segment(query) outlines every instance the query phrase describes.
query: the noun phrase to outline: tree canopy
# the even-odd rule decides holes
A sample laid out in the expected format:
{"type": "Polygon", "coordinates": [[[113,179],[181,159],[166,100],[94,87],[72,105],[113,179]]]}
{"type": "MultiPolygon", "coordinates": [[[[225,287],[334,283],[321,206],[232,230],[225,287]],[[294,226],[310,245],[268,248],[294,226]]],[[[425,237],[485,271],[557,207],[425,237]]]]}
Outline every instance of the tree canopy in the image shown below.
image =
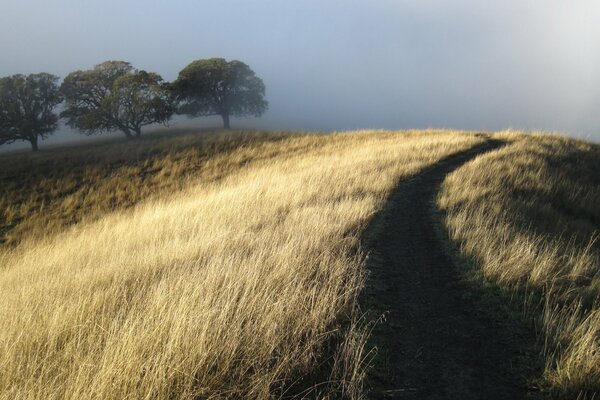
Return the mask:
{"type": "Polygon", "coordinates": [[[130,63],[122,61],[106,61],[89,70],[72,72],[65,79],[61,87],[66,101],[66,110],[61,113],[61,117],[66,118],[68,125],[79,130],[84,133],[91,134],[119,130],[123,132],[127,138],[139,137],[143,126],[155,123],[166,123],[172,116],[174,109],[171,93],[159,74],[134,69],[130,63]]]}
{"type": "Polygon", "coordinates": [[[173,87],[181,104],[178,112],[192,116],[202,116],[219,115],[223,118],[224,128],[230,128],[230,116],[260,116],[268,109],[268,102],[264,99],[265,93],[265,86],[263,82],[245,63],[235,60],[229,62],[222,58],[213,58],[194,61],[183,69],[174,83],[173,87]]]}
{"type": "Polygon", "coordinates": [[[26,75],[19,74],[6,77],[0,79],[0,144],[11,143],[18,141],[30,141],[33,151],[38,151],[38,138],[44,139],[55,131],[58,125],[58,117],[53,111],[54,107],[63,101],[57,83],[59,78],[47,73],[26,75]]]}

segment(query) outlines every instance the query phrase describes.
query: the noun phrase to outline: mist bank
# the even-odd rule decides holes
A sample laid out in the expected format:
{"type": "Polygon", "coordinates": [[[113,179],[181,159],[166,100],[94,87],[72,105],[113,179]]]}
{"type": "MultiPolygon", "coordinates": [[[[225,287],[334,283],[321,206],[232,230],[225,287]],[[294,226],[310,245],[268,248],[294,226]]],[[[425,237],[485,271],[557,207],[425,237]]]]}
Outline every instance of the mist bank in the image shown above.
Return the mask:
{"type": "MultiPolygon", "coordinates": [[[[440,124],[429,124],[398,126],[391,124],[386,125],[366,124],[359,120],[342,122],[335,119],[304,123],[301,121],[285,120],[266,116],[260,119],[252,118],[245,118],[233,119],[232,129],[251,129],[269,131],[295,131],[323,133],[341,131],[348,131],[364,129],[403,130],[416,129],[446,129],[497,132],[508,129],[529,132],[535,132],[540,131],[565,135],[593,142],[600,143],[600,130],[591,133],[558,131],[553,129],[509,127],[494,127],[482,128],[481,125],[474,124],[457,127],[440,124]]],[[[40,141],[40,150],[49,147],[85,143],[99,142],[109,139],[125,140],[121,132],[117,131],[93,135],[85,135],[62,124],[51,137],[40,141]]],[[[177,116],[166,126],[156,124],[145,128],[143,135],[172,131],[176,132],[187,131],[218,130],[222,129],[222,120],[218,116],[193,119],[181,116],[177,116]]],[[[32,151],[29,142],[16,142],[14,143],[0,146],[0,153],[16,151],[32,151]]]]}
{"type": "MultiPolygon", "coordinates": [[[[0,48],[4,49],[0,75],[45,71],[64,78],[71,71],[90,68],[105,60],[126,60],[138,68],[159,73],[168,82],[191,60],[216,56],[245,61],[264,81],[270,109],[261,119],[231,120],[234,127],[315,131],[348,130],[366,128],[399,129],[428,127],[494,131],[506,129],[558,132],[594,141],[600,141],[600,23],[600,4],[595,0],[572,2],[549,0],[543,4],[513,0],[391,1],[308,0],[300,2],[225,0],[211,3],[182,0],[176,6],[165,0],[150,3],[137,0],[127,2],[58,0],[50,3],[39,0],[8,1],[0,15],[0,48]],[[144,18],[139,17],[139,9],[144,9],[144,18]]],[[[45,144],[81,138],[63,128],[45,144]]],[[[205,118],[181,122],[208,127],[214,122],[205,118]]]]}

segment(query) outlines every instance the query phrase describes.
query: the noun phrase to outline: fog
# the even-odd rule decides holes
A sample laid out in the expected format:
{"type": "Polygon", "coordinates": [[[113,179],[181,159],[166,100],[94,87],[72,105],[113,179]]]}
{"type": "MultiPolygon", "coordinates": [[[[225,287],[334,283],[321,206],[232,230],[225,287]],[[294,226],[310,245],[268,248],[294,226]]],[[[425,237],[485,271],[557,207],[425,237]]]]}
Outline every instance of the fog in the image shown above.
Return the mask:
{"type": "MultiPolygon", "coordinates": [[[[232,126],[326,131],[365,128],[407,129],[432,127],[483,130],[521,129],[555,131],[600,142],[600,3],[596,0],[569,2],[562,0],[532,1],[519,0],[391,1],[314,0],[296,1],[268,0],[171,1],[113,0],[0,0],[0,49],[2,53],[0,76],[18,73],[49,72],[63,77],[75,69],[87,69],[107,59],[125,60],[142,69],[158,72],[167,80],[175,79],[179,71],[192,60],[217,56],[245,61],[265,81],[270,108],[261,119],[233,119],[232,126]]],[[[218,126],[219,119],[189,120],[178,118],[175,124],[199,123],[218,126]]],[[[63,128],[53,142],[81,137],[63,128]]]]}

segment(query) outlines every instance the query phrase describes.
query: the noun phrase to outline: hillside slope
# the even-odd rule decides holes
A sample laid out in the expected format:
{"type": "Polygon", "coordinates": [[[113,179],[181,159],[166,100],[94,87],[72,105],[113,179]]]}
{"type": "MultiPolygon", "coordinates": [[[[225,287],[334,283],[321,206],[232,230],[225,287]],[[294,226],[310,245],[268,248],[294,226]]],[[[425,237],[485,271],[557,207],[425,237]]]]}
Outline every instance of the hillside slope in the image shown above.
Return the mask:
{"type": "MultiPolygon", "coordinates": [[[[33,169],[50,172],[50,180],[34,180],[32,196],[42,195],[42,207],[34,196],[33,207],[15,212],[14,196],[3,204],[4,214],[19,215],[5,230],[6,243],[0,257],[0,387],[1,399],[172,398],[273,398],[296,395],[359,398],[363,396],[365,327],[357,323],[357,296],[364,283],[365,270],[359,240],[369,220],[381,208],[393,188],[448,155],[471,148],[485,140],[469,133],[444,132],[367,132],[284,138],[239,146],[199,163],[197,154],[167,164],[171,152],[140,153],[132,174],[111,180],[129,165],[105,172],[72,172],[87,177],[62,194],[52,190],[63,186],[61,160],[30,161],[33,169]],[[123,191],[127,200],[103,200],[123,191]],[[134,179],[141,172],[149,172],[153,178],[134,179]],[[70,202],[64,203],[73,193],[78,193],[70,202]]],[[[26,171],[13,179],[28,180],[26,171]]]]}
{"type": "Polygon", "coordinates": [[[540,134],[530,135],[510,133],[496,136],[510,141],[506,147],[471,161],[445,179],[437,204],[445,213],[445,221],[451,237],[459,246],[462,254],[484,280],[496,284],[512,298],[518,309],[523,307],[539,331],[544,349],[545,371],[541,386],[549,395],[567,398],[594,398],[600,391],[600,244],[598,240],[600,233],[600,146],[561,137],[540,134]]]}
{"type": "Polygon", "coordinates": [[[109,212],[131,207],[146,199],[164,196],[187,187],[190,182],[213,182],[241,168],[249,162],[290,154],[315,146],[317,142],[309,140],[291,140],[305,135],[270,132],[204,132],[200,134],[167,131],[144,137],[136,141],[108,140],[104,142],[50,149],[34,154],[24,153],[0,155],[0,185],[4,193],[0,200],[0,244],[11,247],[27,239],[34,239],[53,234],[75,223],[94,220],[109,212]],[[278,142],[286,138],[286,146],[281,146],[278,142]]]}

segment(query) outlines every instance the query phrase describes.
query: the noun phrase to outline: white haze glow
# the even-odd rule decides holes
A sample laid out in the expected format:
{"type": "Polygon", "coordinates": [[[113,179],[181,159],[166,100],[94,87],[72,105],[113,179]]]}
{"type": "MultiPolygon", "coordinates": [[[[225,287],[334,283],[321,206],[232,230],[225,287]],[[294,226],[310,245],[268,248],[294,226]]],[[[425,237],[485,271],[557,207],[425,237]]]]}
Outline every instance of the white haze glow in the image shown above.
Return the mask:
{"type": "MultiPolygon", "coordinates": [[[[266,83],[270,109],[261,119],[233,120],[234,125],[277,129],[336,130],[363,128],[417,128],[438,127],[491,130],[511,128],[556,131],[600,141],[600,3],[596,0],[561,1],[491,0],[422,1],[358,0],[255,1],[241,0],[198,1],[134,0],[0,0],[0,75],[46,71],[63,77],[72,70],[89,68],[109,58],[130,61],[135,67],[158,72],[167,80],[173,80],[181,68],[194,59],[218,56],[246,61],[266,83]]],[[[76,137],[65,129],[58,136],[64,138],[76,137]]]]}

